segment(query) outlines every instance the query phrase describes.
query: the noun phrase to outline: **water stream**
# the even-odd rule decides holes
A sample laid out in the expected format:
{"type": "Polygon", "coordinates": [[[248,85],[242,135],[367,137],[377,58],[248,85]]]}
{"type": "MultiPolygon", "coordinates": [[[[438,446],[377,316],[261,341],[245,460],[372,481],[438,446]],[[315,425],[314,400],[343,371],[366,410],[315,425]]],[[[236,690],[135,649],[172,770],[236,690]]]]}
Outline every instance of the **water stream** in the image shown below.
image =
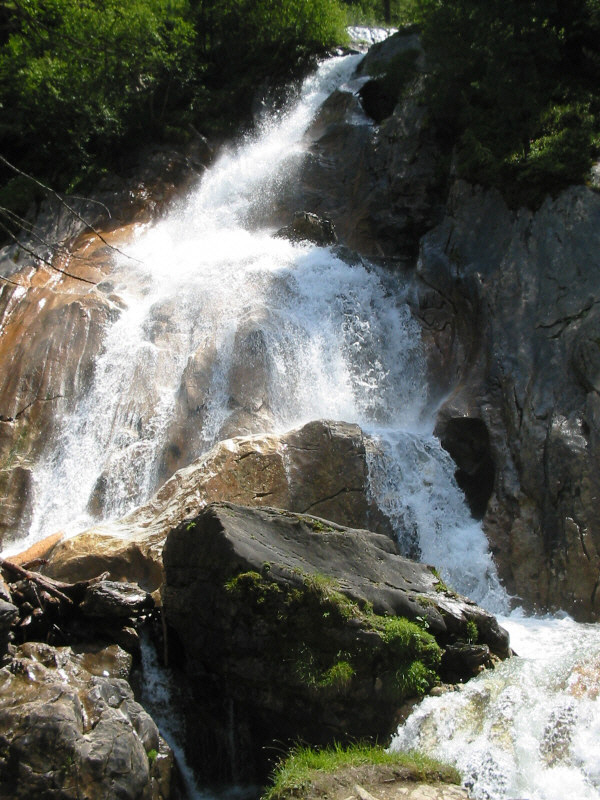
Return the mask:
{"type": "MultiPolygon", "coordinates": [[[[116,262],[110,288],[124,300],[124,311],[108,331],[91,388],[64,423],[60,437],[36,471],[36,510],[30,540],[52,529],[81,530],[94,521],[90,500],[102,485],[103,518],[116,518],[148,498],[161,479],[161,464],[182,396],[196,405],[202,423],[192,444],[196,456],[238,429],[284,431],[312,419],[329,418],[358,423],[377,443],[369,457],[372,492],[402,533],[401,546],[440,568],[445,581],[498,614],[508,614],[510,604],[498,580],[481,527],[471,519],[453,476],[454,465],[432,434],[418,329],[404,301],[402,283],[359,259],[348,264],[336,250],[274,238],[269,212],[273,199],[290,186],[303,161],[305,131],[324,99],[337,86],[353,90],[352,78],[359,56],[331,59],[306,81],[295,104],[269,118],[256,135],[221,156],[190,196],[166,220],[139,230],[128,250],[136,259],[116,262]]],[[[560,797],[600,798],[600,765],[592,743],[599,740],[600,635],[597,627],[578,625],[567,619],[530,620],[514,615],[505,619],[520,657],[469,684],[465,690],[425,700],[398,733],[393,746],[422,748],[456,763],[476,798],[549,800],[560,797]]],[[[353,124],[371,125],[365,117],[353,124]]]]}

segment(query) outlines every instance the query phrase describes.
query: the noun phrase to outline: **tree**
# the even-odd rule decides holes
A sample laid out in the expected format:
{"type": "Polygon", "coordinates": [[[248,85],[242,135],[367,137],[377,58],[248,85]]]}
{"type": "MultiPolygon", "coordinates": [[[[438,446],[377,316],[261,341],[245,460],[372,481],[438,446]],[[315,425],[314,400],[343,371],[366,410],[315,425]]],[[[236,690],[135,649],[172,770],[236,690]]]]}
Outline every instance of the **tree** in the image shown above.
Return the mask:
{"type": "MultiPolygon", "coordinates": [[[[0,152],[21,168],[62,190],[107,167],[118,167],[119,157],[146,141],[174,138],[181,140],[191,122],[200,128],[223,127],[223,115],[237,120],[249,111],[255,87],[266,78],[284,78],[311,56],[343,40],[345,16],[336,0],[128,0],[4,0],[0,7],[0,152]]],[[[10,180],[7,192],[0,189],[0,206],[19,199],[26,205],[28,187],[0,168],[0,186],[10,180]]]]}
{"type": "Polygon", "coordinates": [[[571,182],[584,180],[598,146],[600,98],[599,0],[576,0],[568,5],[552,0],[486,0],[485,4],[479,0],[417,0],[424,44],[431,68],[430,98],[437,125],[445,138],[455,143],[459,173],[472,181],[499,186],[515,202],[539,203],[546,193],[558,191],[571,182]]]}

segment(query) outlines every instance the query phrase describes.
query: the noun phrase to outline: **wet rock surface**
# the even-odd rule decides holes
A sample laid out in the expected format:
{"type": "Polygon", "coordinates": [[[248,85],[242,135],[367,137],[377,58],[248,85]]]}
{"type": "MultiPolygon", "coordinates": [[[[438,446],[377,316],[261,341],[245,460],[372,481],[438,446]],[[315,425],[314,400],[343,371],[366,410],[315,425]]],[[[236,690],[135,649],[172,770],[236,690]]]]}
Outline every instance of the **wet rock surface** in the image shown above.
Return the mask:
{"type": "Polygon", "coordinates": [[[321,246],[325,246],[337,243],[337,237],[333,223],[328,219],[305,211],[295,212],[293,220],[289,225],[283,227],[276,232],[275,237],[286,238],[293,242],[308,241],[321,246]]]}
{"type": "MultiPolygon", "coordinates": [[[[200,730],[188,747],[192,762],[222,778],[264,778],[272,745],[301,740],[314,744],[388,736],[397,723],[396,711],[406,697],[426,691],[433,683],[440,645],[468,640],[471,630],[498,656],[508,656],[508,636],[488,612],[446,589],[429,567],[400,557],[388,536],[342,527],[318,518],[274,509],[250,509],[219,502],[170,531],[164,551],[166,580],[163,592],[171,665],[183,671],[186,691],[182,704],[189,725],[196,724],[200,730]],[[398,616],[423,622],[428,632],[416,628],[400,646],[388,628],[398,616]],[[420,688],[409,677],[410,670],[423,670],[420,688]]],[[[475,673],[471,651],[458,672],[463,679],[475,673]]]]}
{"type": "Polygon", "coordinates": [[[135,700],[127,681],[131,666],[131,658],[117,646],[106,648],[56,648],[40,643],[27,643],[11,650],[0,668],[0,795],[11,800],[23,800],[38,797],[72,800],[83,797],[93,800],[165,800],[178,796],[172,789],[173,756],[151,718],[135,700]]]}
{"type": "Polygon", "coordinates": [[[444,222],[423,239],[418,269],[419,297],[417,312],[423,322],[434,386],[445,400],[438,416],[437,433],[455,459],[466,484],[472,478],[474,497],[502,577],[509,591],[529,607],[547,609],[567,608],[578,620],[598,620],[600,611],[600,520],[598,516],[600,408],[597,387],[597,306],[600,289],[600,197],[583,187],[570,189],[553,201],[547,200],[538,212],[510,212],[498,195],[458,183],[452,193],[444,222]]]}
{"type": "Polygon", "coordinates": [[[122,312],[123,302],[110,279],[118,249],[122,251],[137,225],[162,215],[176,195],[191,186],[212,156],[207,142],[198,135],[182,154],[160,147],[146,149],[124,177],[107,176],[91,200],[72,198],[69,203],[72,211],[55,199],[47,201],[37,210],[32,238],[22,237],[26,251],[11,245],[0,249],[0,288],[0,544],[4,547],[25,535],[31,523],[32,469],[56,430],[56,421],[72,412],[92,381],[95,360],[100,353],[106,328],[122,312]]]}

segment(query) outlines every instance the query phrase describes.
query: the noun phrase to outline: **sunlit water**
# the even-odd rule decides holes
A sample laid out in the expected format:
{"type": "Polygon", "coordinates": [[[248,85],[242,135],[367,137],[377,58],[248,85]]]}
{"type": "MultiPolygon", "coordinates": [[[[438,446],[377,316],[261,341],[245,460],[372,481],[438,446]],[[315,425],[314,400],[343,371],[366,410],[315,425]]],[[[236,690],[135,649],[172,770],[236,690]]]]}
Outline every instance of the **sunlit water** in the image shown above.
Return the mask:
{"type": "Polygon", "coordinates": [[[510,633],[512,645],[520,656],[505,662],[496,669],[467,684],[462,691],[424,700],[405,725],[400,728],[392,743],[392,749],[422,749],[456,765],[477,799],[526,798],[530,800],[593,800],[600,797],[600,711],[598,707],[600,688],[600,639],[597,626],[576,624],[570,619],[530,619],[513,617],[500,620],[510,633]]]}
{"type": "MultiPolygon", "coordinates": [[[[266,121],[258,134],[220,157],[190,197],[164,221],[140,230],[127,250],[136,260],[123,259],[115,266],[110,289],[121,297],[126,307],[107,333],[92,385],[63,424],[59,437],[36,471],[36,510],[30,541],[59,528],[75,533],[92,522],[88,503],[101,481],[104,487],[106,517],[118,517],[147,499],[156,488],[160,463],[186,370],[203,368],[202,425],[196,444],[198,457],[223,436],[235,419],[235,391],[268,430],[283,431],[318,417],[356,422],[373,438],[368,457],[372,493],[397,528],[401,548],[437,566],[448,583],[496,613],[508,613],[509,602],[500,584],[480,526],[472,520],[454,480],[454,465],[432,434],[418,328],[405,305],[400,281],[357,259],[349,265],[335,250],[273,238],[269,211],[275,199],[288,191],[300,169],[306,145],[302,136],[325,98],[338,85],[350,89],[358,57],[329,60],[304,86],[297,103],[266,121]],[[241,345],[256,380],[234,386],[241,345]]],[[[395,737],[394,746],[424,749],[456,764],[476,797],[497,800],[514,797],[544,800],[600,797],[598,679],[600,668],[600,638],[597,627],[577,625],[568,619],[538,621],[512,617],[505,620],[519,656],[468,685],[463,691],[425,700],[395,737]]],[[[147,661],[159,717],[165,678],[147,661]]]]}

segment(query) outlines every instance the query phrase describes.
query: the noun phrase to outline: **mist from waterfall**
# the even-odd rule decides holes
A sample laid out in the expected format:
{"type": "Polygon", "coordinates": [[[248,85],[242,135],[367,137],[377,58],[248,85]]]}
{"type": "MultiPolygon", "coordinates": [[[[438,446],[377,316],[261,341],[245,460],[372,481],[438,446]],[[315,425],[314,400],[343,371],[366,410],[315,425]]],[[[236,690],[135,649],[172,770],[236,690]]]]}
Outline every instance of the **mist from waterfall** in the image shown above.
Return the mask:
{"type": "MultiPolygon", "coordinates": [[[[396,526],[401,548],[438,567],[446,583],[498,613],[508,613],[509,599],[501,586],[481,526],[473,521],[454,479],[454,464],[433,435],[418,327],[405,304],[401,280],[356,257],[349,260],[342,250],[273,238],[272,202],[286,192],[300,169],[306,147],[303,135],[324,100],[336,86],[351,92],[359,55],[329,60],[305,82],[299,97],[287,108],[265,119],[258,133],[220,156],[190,195],[164,221],[140,227],[126,251],[137,260],[119,259],[105,289],[121,298],[123,311],[108,330],[91,387],[64,422],[58,438],[35,472],[35,513],[29,542],[57,529],[76,532],[96,522],[93,500],[102,497],[102,517],[116,518],[148,499],[160,480],[161,466],[182,395],[196,407],[202,423],[193,444],[198,457],[221,439],[249,427],[280,432],[321,417],[358,423],[370,438],[368,457],[372,495],[396,526]],[[200,376],[194,390],[185,382],[189,376],[200,376]]],[[[600,732],[598,701],[600,648],[597,628],[562,620],[533,621],[513,616],[508,622],[521,656],[470,683],[463,691],[425,700],[396,736],[394,746],[419,746],[458,765],[476,798],[547,800],[565,797],[600,798],[600,771],[591,744],[600,732]]],[[[365,117],[353,124],[371,125],[365,117]]]]}

